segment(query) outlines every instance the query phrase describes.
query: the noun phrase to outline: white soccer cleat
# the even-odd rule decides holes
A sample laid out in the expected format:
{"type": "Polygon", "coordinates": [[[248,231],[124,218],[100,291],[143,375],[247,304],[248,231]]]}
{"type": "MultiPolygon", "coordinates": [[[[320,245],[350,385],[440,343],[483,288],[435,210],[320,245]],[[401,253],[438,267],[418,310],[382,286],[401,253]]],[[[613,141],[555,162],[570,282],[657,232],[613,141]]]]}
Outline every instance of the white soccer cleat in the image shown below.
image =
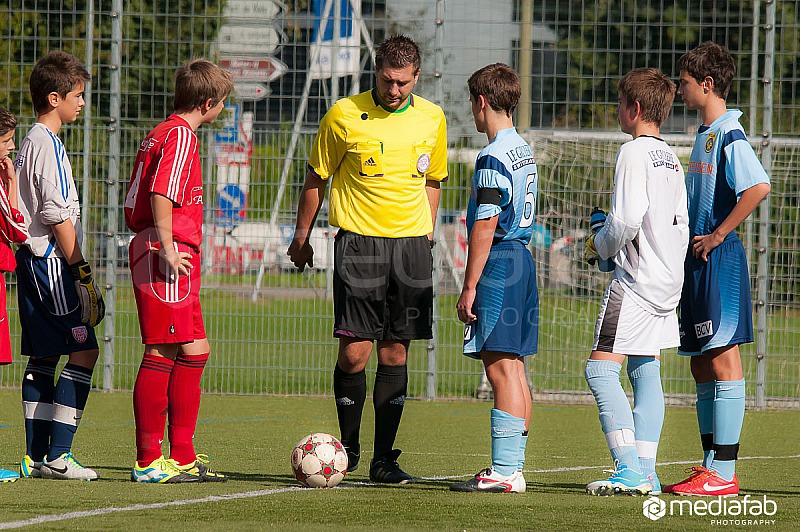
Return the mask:
{"type": "Polygon", "coordinates": [[[525,493],[526,489],[526,483],[521,471],[515,471],[511,476],[503,476],[493,470],[494,469],[490,467],[482,470],[469,480],[462,482],[451,484],[450,490],[457,492],[477,492],[500,493],[525,493]]]}
{"type": "Polygon", "coordinates": [[[63,454],[54,460],[43,462],[41,468],[41,477],[47,479],[72,480],[79,480],[90,481],[98,478],[97,473],[90,468],[82,466],[74,457],[71,452],[63,454]]]}

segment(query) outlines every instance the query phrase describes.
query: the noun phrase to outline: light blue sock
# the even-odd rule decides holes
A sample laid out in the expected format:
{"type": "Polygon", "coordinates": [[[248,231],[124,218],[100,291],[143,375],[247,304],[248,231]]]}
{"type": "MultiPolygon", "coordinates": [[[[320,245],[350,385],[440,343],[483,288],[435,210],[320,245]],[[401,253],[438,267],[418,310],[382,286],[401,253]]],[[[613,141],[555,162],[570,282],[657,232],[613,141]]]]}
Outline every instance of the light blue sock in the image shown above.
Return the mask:
{"type": "Polygon", "coordinates": [[[714,417],[713,427],[714,441],[714,456],[709,468],[715,470],[724,479],[729,481],[733,479],[735,472],[735,467],[745,408],[745,379],[731,381],[715,381],[714,417]]]}
{"type": "Polygon", "coordinates": [[[634,421],[632,411],[628,399],[623,390],[619,378],[621,365],[612,361],[589,359],[586,364],[585,377],[598,405],[601,427],[605,435],[613,460],[618,467],[623,466],[641,474],[641,470],[635,444],[634,421]]]}
{"type": "Polygon", "coordinates": [[[665,409],[662,385],[660,379],[660,361],[654,357],[634,356],[629,356],[627,363],[627,373],[633,389],[634,397],[634,405],[633,414],[635,430],[636,447],[643,475],[649,475],[655,472],[658,445],[662,429],[665,409]]]}
{"type": "Polygon", "coordinates": [[[491,413],[492,466],[494,471],[504,476],[511,476],[517,469],[519,461],[520,439],[524,428],[525,420],[514,416],[504,411],[493,408],[491,413]]]}
{"type": "Polygon", "coordinates": [[[713,459],[713,452],[712,448],[713,436],[714,405],[715,385],[714,381],[702,383],[696,383],[697,397],[696,410],[701,440],[703,447],[703,467],[709,468],[710,464],[713,459]]]}
{"type": "Polygon", "coordinates": [[[517,468],[521,473],[524,469],[526,448],[528,437],[528,431],[526,430],[521,434],[519,455],[518,458],[518,464],[517,468]]]}

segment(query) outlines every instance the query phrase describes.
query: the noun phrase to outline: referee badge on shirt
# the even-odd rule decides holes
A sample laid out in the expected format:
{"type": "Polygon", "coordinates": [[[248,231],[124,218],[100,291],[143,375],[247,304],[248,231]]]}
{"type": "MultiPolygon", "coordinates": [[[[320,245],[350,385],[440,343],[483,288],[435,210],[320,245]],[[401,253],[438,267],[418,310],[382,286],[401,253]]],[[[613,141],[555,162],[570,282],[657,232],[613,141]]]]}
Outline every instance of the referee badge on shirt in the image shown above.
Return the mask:
{"type": "Polygon", "coordinates": [[[430,169],[432,160],[431,159],[431,154],[433,150],[434,142],[426,139],[412,144],[411,161],[410,160],[412,177],[423,177],[430,169]]]}
{"type": "Polygon", "coordinates": [[[431,160],[430,159],[430,155],[427,153],[423,153],[418,157],[416,165],[417,171],[420,174],[425,174],[430,167],[431,160]]]}

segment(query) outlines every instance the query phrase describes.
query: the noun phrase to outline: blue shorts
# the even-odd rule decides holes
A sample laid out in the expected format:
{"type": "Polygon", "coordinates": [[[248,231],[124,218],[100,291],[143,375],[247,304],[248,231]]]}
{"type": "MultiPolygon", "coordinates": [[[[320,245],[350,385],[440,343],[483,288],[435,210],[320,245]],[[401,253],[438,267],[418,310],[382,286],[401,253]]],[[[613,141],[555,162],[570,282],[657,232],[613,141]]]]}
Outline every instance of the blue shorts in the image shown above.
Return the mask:
{"type": "Polygon", "coordinates": [[[81,322],[81,312],[72,274],[66,260],[56,257],[43,258],[32,255],[26,246],[21,246],[16,254],[17,291],[21,329],[21,354],[35,358],[46,358],[65,355],[75,352],[98,349],[98,344],[93,328],[81,322]]]}
{"type": "Polygon", "coordinates": [[[535,266],[531,253],[523,244],[517,241],[504,241],[493,245],[476,290],[476,297],[472,311],[478,317],[476,321],[465,326],[463,354],[472,358],[480,359],[480,352],[487,351],[508,353],[523,356],[537,353],[538,343],[538,323],[539,305],[535,266]]]}
{"type": "Polygon", "coordinates": [[[680,304],[680,339],[679,354],[691,356],[699,355],[711,349],[753,342],[752,310],[749,275],[744,247],[736,235],[732,232],[722,243],[708,255],[708,263],[693,257],[690,245],[685,264],[685,277],[680,304]]]}

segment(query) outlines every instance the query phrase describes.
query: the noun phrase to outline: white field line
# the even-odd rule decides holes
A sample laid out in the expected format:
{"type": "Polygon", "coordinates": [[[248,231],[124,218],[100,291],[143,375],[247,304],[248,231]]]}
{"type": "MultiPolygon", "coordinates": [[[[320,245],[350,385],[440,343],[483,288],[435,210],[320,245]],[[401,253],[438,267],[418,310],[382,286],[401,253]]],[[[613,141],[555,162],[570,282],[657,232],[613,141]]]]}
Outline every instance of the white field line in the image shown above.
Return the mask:
{"type": "MultiPolygon", "coordinates": [[[[168,507],[254,498],[294,491],[300,491],[305,489],[298,486],[242,492],[229,494],[208,496],[200,498],[144,504],[136,504],[131,506],[98,508],[93,510],[78,511],[55,515],[47,515],[11,522],[0,522],[0,530],[14,529],[46,523],[105,515],[113,513],[157,509],[168,507]]],[[[564,467],[547,469],[528,470],[524,472],[537,473],[552,473],[593,469],[608,467],[607,463],[606,465],[564,467]]],[[[738,460],[771,460],[794,459],[800,458],[800,454],[787,456],[761,456],[739,457],[738,460]]],[[[458,475],[456,476],[432,477],[424,477],[420,480],[443,480],[461,478],[472,475],[458,475]]],[[[664,462],[657,465],[669,465],[696,464],[696,460],[684,461],[664,462]]],[[[345,489],[350,486],[368,486],[372,483],[355,482],[341,487],[345,489]]]]}

